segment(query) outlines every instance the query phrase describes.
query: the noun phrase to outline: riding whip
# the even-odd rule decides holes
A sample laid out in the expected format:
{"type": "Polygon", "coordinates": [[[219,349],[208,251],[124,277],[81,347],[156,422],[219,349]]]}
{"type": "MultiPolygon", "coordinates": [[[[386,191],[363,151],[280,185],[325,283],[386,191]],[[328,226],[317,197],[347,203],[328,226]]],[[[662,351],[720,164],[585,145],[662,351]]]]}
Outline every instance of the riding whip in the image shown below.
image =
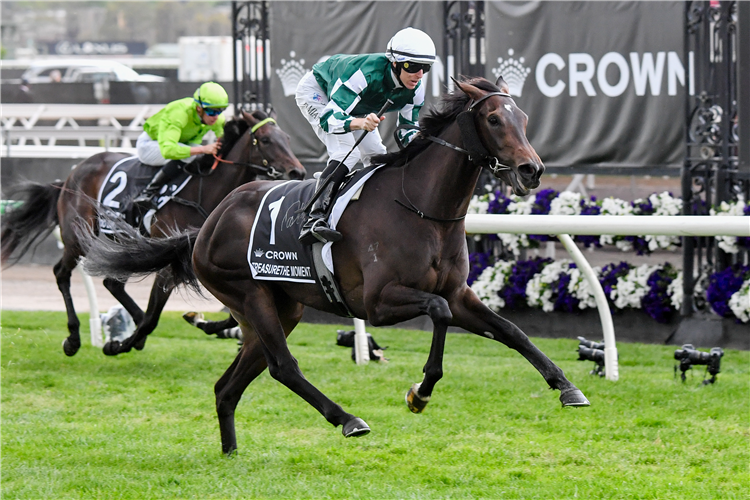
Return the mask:
{"type": "MultiPolygon", "coordinates": [[[[300,213],[307,212],[313,204],[326,188],[332,178],[329,174],[329,177],[323,181],[316,191],[306,204],[295,213],[300,213]]],[[[361,136],[357,140],[354,145],[341,161],[342,165],[349,156],[358,146],[369,132],[366,129],[361,136]]],[[[382,116],[390,107],[394,102],[388,98],[377,114],[378,117],[382,116]]]]}

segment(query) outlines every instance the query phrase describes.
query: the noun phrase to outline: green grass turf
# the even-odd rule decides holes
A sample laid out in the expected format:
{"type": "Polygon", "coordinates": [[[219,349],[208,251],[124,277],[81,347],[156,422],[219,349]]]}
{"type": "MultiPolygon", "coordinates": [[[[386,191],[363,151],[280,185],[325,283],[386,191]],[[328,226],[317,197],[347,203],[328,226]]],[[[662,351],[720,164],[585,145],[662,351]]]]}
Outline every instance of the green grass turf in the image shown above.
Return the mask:
{"type": "Polygon", "coordinates": [[[305,402],[265,373],[250,385],[236,411],[239,453],[230,458],[222,456],[212,387],[237,353],[236,341],[216,339],[188,326],[177,313],[166,313],[143,351],[108,358],[89,344],[86,333],[81,351],[70,359],[61,352],[66,321],[63,313],[2,311],[2,497],[44,499],[72,498],[125,499],[195,498],[347,498],[700,499],[748,498],[750,372],[748,352],[726,351],[716,385],[702,387],[703,367],[694,368],[685,385],[673,377],[675,347],[619,343],[620,379],[617,383],[588,375],[593,363],[576,361],[577,340],[532,339],[592,401],[590,408],[564,409],[536,371],[519,354],[495,342],[471,335],[448,334],[443,377],[423,415],[410,414],[404,403],[404,394],[412,382],[420,381],[431,338],[430,333],[382,328],[370,330],[379,344],[388,346],[389,364],[354,365],[350,349],[335,346],[336,326],[301,324],[289,339],[290,347],[307,378],[333,400],[369,423],[373,433],[357,439],[346,439],[305,402]]]}

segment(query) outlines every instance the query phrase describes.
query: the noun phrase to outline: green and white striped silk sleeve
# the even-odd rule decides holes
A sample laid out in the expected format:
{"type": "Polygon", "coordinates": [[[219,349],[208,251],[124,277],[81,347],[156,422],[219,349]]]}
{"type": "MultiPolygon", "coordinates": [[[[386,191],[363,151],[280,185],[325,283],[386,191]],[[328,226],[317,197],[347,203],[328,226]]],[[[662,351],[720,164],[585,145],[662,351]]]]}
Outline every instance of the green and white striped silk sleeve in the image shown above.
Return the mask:
{"type": "MultiPolygon", "coordinates": [[[[424,104],[425,98],[425,85],[420,81],[420,85],[415,94],[412,102],[404,106],[398,113],[398,125],[404,124],[418,126],[419,113],[424,104]]],[[[405,146],[409,143],[416,137],[418,130],[414,129],[400,129],[398,132],[400,142],[405,146]]]]}
{"type": "Polygon", "coordinates": [[[352,111],[361,100],[360,94],[364,91],[368,84],[364,73],[358,68],[345,82],[338,78],[332,89],[329,97],[330,101],[323,111],[320,121],[321,126],[327,133],[340,134],[350,132],[350,125],[352,118],[350,114],[352,111]]]}

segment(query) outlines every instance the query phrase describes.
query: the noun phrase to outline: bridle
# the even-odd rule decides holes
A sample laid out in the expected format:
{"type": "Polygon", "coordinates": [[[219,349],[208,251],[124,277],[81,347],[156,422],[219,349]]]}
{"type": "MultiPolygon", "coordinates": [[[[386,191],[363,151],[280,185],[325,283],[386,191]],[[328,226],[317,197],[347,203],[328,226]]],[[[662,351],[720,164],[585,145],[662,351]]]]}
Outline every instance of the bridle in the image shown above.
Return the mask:
{"type": "Polygon", "coordinates": [[[250,130],[250,134],[252,138],[252,146],[257,148],[261,158],[262,165],[246,162],[236,162],[223,159],[214,153],[215,161],[211,168],[211,172],[221,163],[231,164],[252,169],[259,173],[268,177],[272,180],[277,180],[283,177],[284,173],[272,166],[264,156],[258,140],[255,136],[255,132],[266,124],[271,123],[276,124],[275,119],[268,117],[255,124],[250,130]]]}
{"type": "MultiPolygon", "coordinates": [[[[469,149],[464,149],[437,137],[426,135],[422,136],[435,143],[452,149],[467,155],[470,162],[487,169],[494,174],[498,172],[511,170],[511,167],[503,164],[495,157],[490,155],[477,136],[473,113],[475,107],[492,96],[511,97],[507,92],[490,92],[475,101],[471,101],[467,110],[459,114],[456,119],[459,124],[464,144],[469,149]]],[[[405,167],[402,171],[402,194],[406,198],[408,205],[397,199],[393,200],[408,210],[415,213],[421,218],[437,222],[451,223],[465,219],[466,215],[455,218],[445,219],[429,216],[417,208],[406,195],[404,185],[405,167]]],[[[399,127],[394,133],[395,137],[399,128],[407,128],[399,127]]]]}
{"type": "Polygon", "coordinates": [[[459,123],[463,141],[468,149],[461,148],[439,138],[432,136],[425,136],[426,139],[441,145],[455,150],[467,155],[470,161],[483,168],[487,169],[493,174],[504,171],[510,171],[511,167],[501,163],[495,156],[491,156],[478,138],[473,121],[473,112],[475,107],[492,96],[511,97],[510,94],[503,92],[491,92],[474,101],[471,101],[467,111],[460,113],[455,120],[459,123]]]}

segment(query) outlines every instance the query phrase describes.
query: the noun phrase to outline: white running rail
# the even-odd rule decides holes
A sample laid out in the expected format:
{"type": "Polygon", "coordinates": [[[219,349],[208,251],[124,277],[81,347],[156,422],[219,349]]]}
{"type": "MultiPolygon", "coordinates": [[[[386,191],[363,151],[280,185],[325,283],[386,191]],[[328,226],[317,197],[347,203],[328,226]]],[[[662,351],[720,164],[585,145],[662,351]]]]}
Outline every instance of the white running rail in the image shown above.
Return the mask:
{"type": "Polygon", "coordinates": [[[613,216],[515,215],[468,214],[465,221],[466,232],[470,234],[482,233],[487,234],[508,233],[517,234],[556,234],[594,289],[605,341],[605,373],[608,380],[617,381],[619,377],[614,331],[611,314],[602,288],[592,268],[569,235],[660,235],[683,236],[750,236],[750,216],[725,216],[717,217],[695,216],[613,216]]]}

